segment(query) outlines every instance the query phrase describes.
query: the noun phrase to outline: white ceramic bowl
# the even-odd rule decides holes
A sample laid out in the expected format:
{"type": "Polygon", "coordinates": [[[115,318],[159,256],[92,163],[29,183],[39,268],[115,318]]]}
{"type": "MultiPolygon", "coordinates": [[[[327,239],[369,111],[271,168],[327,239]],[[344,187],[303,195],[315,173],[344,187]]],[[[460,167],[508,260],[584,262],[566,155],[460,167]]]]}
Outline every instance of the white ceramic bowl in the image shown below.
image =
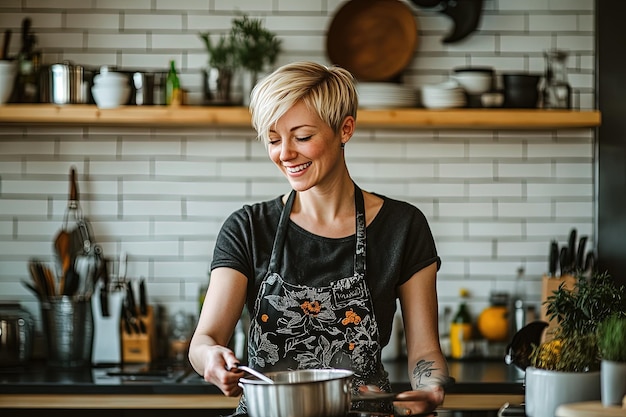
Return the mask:
{"type": "Polygon", "coordinates": [[[464,72],[459,72],[453,75],[453,77],[466,92],[473,95],[481,94],[491,90],[493,82],[493,76],[491,73],[480,71],[462,71],[464,72]]]}
{"type": "Polygon", "coordinates": [[[127,104],[131,90],[129,86],[114,86],[96,85],[92,87],[92,95],[97,106],[102,109],[107,109],[114,108],[127,104]]]}
{"type": "Polygon", "coordinates": [[[4,104],[8,102],[14,87],[16,72],[8,72],[6,73],[0,73],[0,104],[4,104]]]}

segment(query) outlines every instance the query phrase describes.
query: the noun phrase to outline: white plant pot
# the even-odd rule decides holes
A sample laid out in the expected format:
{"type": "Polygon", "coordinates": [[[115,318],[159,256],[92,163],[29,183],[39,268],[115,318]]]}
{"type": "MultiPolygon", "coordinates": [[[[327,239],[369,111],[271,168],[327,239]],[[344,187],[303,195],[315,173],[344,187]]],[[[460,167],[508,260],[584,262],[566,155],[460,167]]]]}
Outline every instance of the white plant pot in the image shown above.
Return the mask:
{"type": "Polygon", "coordinates": [[[600,392],[600,372],[574,373],[545,370],[529,367],[525,371],[525,412],[528,417],[553,417],[558,406],[564,404],[587,401],[599,401],[601,397],[600,392]]]}
{"type": "Polygon", "coordinates": [[[626,395],[626,362],[617,362],[605,360],[601,360],[601,397],[602,405],[606,407],[611,406],[622,406],[622,400],[626,395]]]}

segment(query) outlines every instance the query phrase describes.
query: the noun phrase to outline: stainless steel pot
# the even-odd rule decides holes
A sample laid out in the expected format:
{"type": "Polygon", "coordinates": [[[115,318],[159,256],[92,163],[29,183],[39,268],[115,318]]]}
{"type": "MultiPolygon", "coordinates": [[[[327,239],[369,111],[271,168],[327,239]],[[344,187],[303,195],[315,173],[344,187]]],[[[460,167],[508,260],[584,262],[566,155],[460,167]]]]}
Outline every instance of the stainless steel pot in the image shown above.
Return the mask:
{"type": "Polygon", "coordinates": [[[81,65],[75,65],[68,60],[63,62],[50,65],[43,70],[40,75],[40,101],[45,103],[64,104],[85,104],[91,102],[90,89],[93,76],[93,71],[81,65]]]}
{"type": "Polygon", "coordinates": [[[240,383],[243,388],[248,410],[249,417],[319,417],[326,416],[331,417],[346,416],[350,410],[351,402],[351,387],[353,372],[349,370],[329,369],[313,369],[291,371],[269,372],[265,374],[275,382],[270,384],[257,379],[240,378],[240,383]]]}
{"type": "Polygon", "coordinates": [[[21,308],[19,304],[0,304],[0,367],[7,367],[20,366],[26,364],[31,358],[33,344],[34,324],[32,316],[26,311],[21,308]]]}

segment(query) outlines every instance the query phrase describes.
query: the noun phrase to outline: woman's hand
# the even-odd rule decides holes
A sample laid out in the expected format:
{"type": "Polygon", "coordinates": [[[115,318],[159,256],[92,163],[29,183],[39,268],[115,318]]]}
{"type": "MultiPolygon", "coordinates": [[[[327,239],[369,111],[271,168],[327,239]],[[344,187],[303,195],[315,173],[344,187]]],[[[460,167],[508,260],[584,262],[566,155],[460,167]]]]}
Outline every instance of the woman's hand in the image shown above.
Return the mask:
{"type": "Polygon", "coordinates": [[[434,411],[437,407],[443,403],[445,393],[443,387],[437,385],[424,387],[417,390],[407,391],[398,394],[394,401],[394,414],[399,417],[404,416],[429,413],[434,411]]]}
{"type": "Polygon", "coordinates": [[[241,395],[242,391],[238,384],[239,380],[243,374],[242,370],[237,369],[239,362],[231,350],[222,346],[217,345],[213,346],[208,346],[205,354],[204,365],[204,370],[203,379],[217,386],[226,396],[233,397],[241,395]]]}

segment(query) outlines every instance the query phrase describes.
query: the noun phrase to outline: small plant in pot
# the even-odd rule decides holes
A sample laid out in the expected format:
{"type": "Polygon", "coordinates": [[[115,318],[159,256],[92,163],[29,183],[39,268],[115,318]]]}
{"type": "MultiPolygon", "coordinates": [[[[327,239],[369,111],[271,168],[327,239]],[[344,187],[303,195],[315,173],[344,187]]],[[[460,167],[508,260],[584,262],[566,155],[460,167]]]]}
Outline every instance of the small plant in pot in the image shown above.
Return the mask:
{"type": "Polygon", "coordinates": [[[234,83],[234,78],[239,75],[244,77],[241,81],[244,90],[243,95],[247,104],[248,97],[252,87],[256,84],[259,74],[270,69],[274,65],[279,54],[282,50],[282,42],[275,33],[265,28],[262,20],[248,17],[245,13],[233,19],[231,29],[228,33],[221,36],[218,42],[212,42],[209,32],[199,33],[209,54],[208,91],[215,91],[208,101],[219,104],[228,104],[233,101],[231,89],[234,83]]]}
{"type": "Polygon", "coordinates": [[[205,46],[209,56],[208,63],[208,67],[205,73],[205,99],[212,104],[234,104],[231,96],[234,77],[239,64],[236,48],[232,34],[226,35],[222,35],[216,43],[212,41],[209,32],[199,34],[205,46]]]}
{"type": "Polygon", "coordinates": [[[614,314],[625,312],[624,286],[618,287],[607,272],[594,274],[589,277],[578,275],[573,288],[569,289],[562,285],[547,298],[546,302],[549,319],[557,321],[557,326],[554,330],[552,339],[535,346],[530,356],[531,366],[526,369],[526,414],[531,417],[553,416],[559,405],[572,402],[600,400],[600,353],[597,330],[600,323],[614,314]]]}
{"type": "Polygon", "coordinates": [[[601,398],[603,406],[616,406],[622,404],[622,399],[626,394],[626,313],[622,312],[618,312],[607,318],[600,323],[597,329],[597,338],[601,361],[601,398]]]}
{"type": "Polygon", "coordinates": [[[244,105],[248,102],[250,90],[256,85],[259,76],[262,72],[270,70],[275,63],[279,54],[282,50],[282,42],[275,33],[265,28],[262,19],[250,18],[245,14],[240,17],[233,20],[231,32],[235,43],[239,61],[243,69],[247,71],[242,82],[244,90],[244,105]]]}

